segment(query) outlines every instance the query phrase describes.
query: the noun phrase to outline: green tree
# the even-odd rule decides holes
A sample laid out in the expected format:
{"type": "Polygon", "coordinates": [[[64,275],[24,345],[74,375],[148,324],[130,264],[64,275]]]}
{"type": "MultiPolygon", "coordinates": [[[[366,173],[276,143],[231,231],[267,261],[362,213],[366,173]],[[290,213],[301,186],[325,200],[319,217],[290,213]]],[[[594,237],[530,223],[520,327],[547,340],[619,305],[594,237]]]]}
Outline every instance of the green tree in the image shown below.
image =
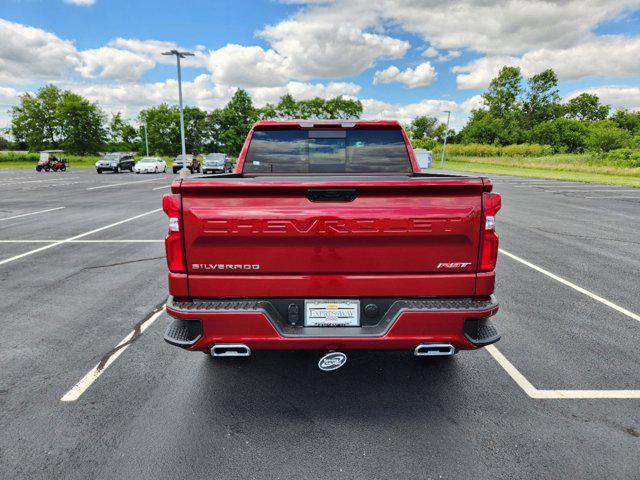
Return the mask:
{"type": "Polygon", "coordinates": [[[474,142],[484,139],[481,143],[496,143],[504,145],[522,142],[525,136],[521,126],[523,114],[522,107],[523,79],[519,68],[506,66],[500,70],[497,77],[492,80],[486,93],[482,97],[487,107],[487,111],[480,111],[473,112],[468,124],[467,132],[461,136],[466,140],[474,142]]]}
{"type": "Polygon", "coordinates": [[[565,107],[566,114],[569,118],[573,118],[582,121],[593,121],[604,120],[608,117],[610,108],[609,106],[600,104],[599,96],[586,93],[582,93],[568,101],[565,107]]]}
{"type": "Polygon", "coordinates": [[[21,96],[19,105],[12,109],[11,133],[18,143],[33,151],[44,149],[63,148],[71,153],[85,154],[97,152],[103,145],[105,140],[104,115],[99,107],[80,96],[70,91],[64,91],[53,85],[48,85],[40,89],[34,96],[28,93],[21,96]]]}
{"type": "Polygon", "coordinates": [[[491,81],[487,92],[482,95],[489,111],[498,118],[504,118],[511,114],[520,110],[521,102],[520,102],[523,91],[522,84],[523,80],[521,72],[518,67],[513,67],[505,66],[499,71],[498,76],[491,81]]]}
{"type": "Polygon", "coordinates": [[[185,137],[185,141],[187,152],[197,154],[203,152],[206,142],[205,133],[205,129],[207,125],[207,113],[197,107],[185,106],[184,111],[185,137]]]}
{"type": "Polygon", "coordinates": [[[257,119],[257,113],[252,103],[251,97],[242,89],[238,89],[228,104],[224,107],[220,113],[220,139],[224,153],[235,156],[239,154],[249,131],[253,124],[257,119]]]}
{"type": "Polygon", "coordinates": [[[339,96],[324,101],[325,118],[334,119],[355,119],[361,117],[363,110],[362,103],[358,100],[347,99],[341,96],[339,96]]]}
{"type": "Polygon", "coordinates": [[[540,123],[534,127],[531,133],[531,141],[539,144],[552,146],[556,153],[575,153],[582,152],[585,147],[588,128],[584,123],[577,120],[561,117],[540,123]]]}
{"type": "Polygon", "coordinates": [[[62,136],[61,147],[68,152],[82,155],[92,153],[97,153],[104,145],[106,134],[104,127],[105,116],[99,107],[80,96],[70,91],[63,91],[56,109],[57,121],[60,127],[62,136]]]}
{"type": "Polygon", "coordinates": [[[177,155],[181,149],[179,111],[175,106],[171,107],[163,103],[163,104],[140,111],[138,119],[141,124],[147,122],[148,139],[150,152],[163,155],[177,155]]]}
{"type": "Polygon", "coordinates": [[[48,85],[38,90],[35,95],[27,93],[21,95],[19,104],[11,109],[11,133],[17,143],[32,151],[59,148],[61,140],[61,129],[57,108],[63,93],[57,86],[48,85]]]}
{"type": "Polygon", "coordinates": [[[408,128],[409,135],[414,139],[429,138],[434,138],[436,133],[439,122],[436,117],[424,116],[419,116],[414,118],[408,128]]]}
{"type": "Polygon", "coordinates": [[[300,114],[299,105],[291,95],[288,94],[281,97],[279,103],[275,107],[275,112],[277,117],[283,119],[291,119],[300,118],[300,114]]]}
{"type": "Polygon", "coordinates": [[[222,113],[222,109],[215,109],[207,113],[204,121],[204,125],[202,133],[203,139],[203,151],[210,153],[223,151],[220,135],[222,113]]]}
{"type": "Polygon", "coordinates": [[[461,130],[459,134],[461,143],[500,144],[505,144],[518,143],[513,141],[511,134],[505,130],[504,121],[487,110],[477,109],[471,112],[471,115],[467,123],[461,130]]]}
{"type": "Polygon", "coordinates": [[[107,129],[108,141],[108,150],[113,151],[130,151],[137,150],[140,146],[140,142],[144,140],[144,132],[142,127],[140,132],[133,126],[123,118],[120,112],[113,115],[107,129]]]}
{"type": "Polygon", "coordinates": [[[615,112],[610,118],[619,128],[622,128],[634,134],[640,134],[640,112],[631,112],[625,109],[620,109],[615,112]]]}
{"type": "Polygon", "coordinates": [[[523,124],[524,128],[531,128],[539,123],[554,119],[561,115],[562,109],[558,87],[558,80],[556,75],[552,69],[548,69],[531,77],[528,81],[528,87],[522,107],[524,115],[523,118],[523,124]]]}
{"type": "Polygon", "coordinates": [[[592,122],[588,127],[588,133],[586,139],[587,148],[592,151],[600,153],[605,153],[612,150],[631,146],[632,138],[631,133],[624,129],[620,128],[611,120],[600,121],[592,122]]]}

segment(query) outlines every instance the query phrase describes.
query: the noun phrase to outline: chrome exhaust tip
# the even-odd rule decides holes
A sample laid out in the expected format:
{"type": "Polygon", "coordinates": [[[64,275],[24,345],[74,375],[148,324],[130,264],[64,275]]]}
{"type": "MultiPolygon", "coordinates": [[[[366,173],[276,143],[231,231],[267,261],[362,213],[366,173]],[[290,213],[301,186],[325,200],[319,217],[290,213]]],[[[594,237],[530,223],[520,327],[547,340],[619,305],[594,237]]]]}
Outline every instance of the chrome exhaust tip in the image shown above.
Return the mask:
{"type": "Polygon", "coordinates": [[[247,346],[243,344],[216,344],[211,347],[210,352],[213,357],[247,357],[251,355],[251,349],[247,346]]]}
{"type": "Polygon", "coordinates": [[[414,356],[433,356],[444,357],[452,356],[457,352],[454,346],[450,344],[442,344],[436,343],[428,344],[419,344],[414,350],[414,356]]]}

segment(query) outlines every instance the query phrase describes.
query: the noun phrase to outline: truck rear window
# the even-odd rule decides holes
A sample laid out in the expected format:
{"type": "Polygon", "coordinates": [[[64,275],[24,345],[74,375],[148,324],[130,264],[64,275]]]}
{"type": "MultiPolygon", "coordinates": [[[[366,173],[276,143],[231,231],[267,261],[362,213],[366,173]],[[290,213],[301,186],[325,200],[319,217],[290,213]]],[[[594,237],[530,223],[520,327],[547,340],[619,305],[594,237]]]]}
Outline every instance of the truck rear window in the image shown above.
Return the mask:
{"type": "Polygon", "coordinates": [[[334,129],[318,130],[258,130],[254,131],[242,171],[247,172],[313,173],[340,173],[344,172],[363,173],[390,172],[411,172],[411,164],[401,130],[356,129],[352,130],[334,129]]]}

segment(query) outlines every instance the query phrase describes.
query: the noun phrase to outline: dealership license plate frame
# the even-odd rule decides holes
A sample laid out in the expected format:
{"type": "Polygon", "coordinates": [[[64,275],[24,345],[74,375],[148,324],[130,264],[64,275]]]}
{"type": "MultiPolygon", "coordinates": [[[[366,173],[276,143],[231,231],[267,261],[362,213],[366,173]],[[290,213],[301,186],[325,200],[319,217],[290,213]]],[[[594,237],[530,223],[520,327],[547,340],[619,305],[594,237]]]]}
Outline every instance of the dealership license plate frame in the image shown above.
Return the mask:
{"type": "Polygon", "coordinates": [[[304,301],[304,323],[305,327],[361,327],[360,314],[360,300],[343,299],[339,300],[327,299],[310,299],[304,301]],[[331,311],[335,311],[336,316],[331,316],[331,311]],[[340,313],[338,312],[350,312],[350,314],[340,313]]]}

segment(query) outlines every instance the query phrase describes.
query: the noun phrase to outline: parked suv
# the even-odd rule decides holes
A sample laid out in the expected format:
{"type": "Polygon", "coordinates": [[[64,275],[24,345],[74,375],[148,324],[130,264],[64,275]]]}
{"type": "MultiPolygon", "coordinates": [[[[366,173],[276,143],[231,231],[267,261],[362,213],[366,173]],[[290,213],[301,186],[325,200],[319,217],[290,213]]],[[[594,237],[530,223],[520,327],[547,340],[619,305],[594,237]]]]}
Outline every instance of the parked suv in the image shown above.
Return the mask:
{"type": "Polygon", "coordinates": [[[200,162],[196,156],[191,154],[186,154],[184,160],[182,155],[179,155],[174,159],[172,169],[174,174],[178,172],[184,165],[192,173],[196,172],[200,172],[200,162]]]}
{"type": "Polygon", "coordinates": [[[95,164],[97,173],[101,174],[104,171],[111,171],[115,173],[126,170],[133,172],[135,163],[133,154],[123,153],[111,153],[107,154],[95,164]]]}
{"type": "Polygon", "coordinates": [[[226,154],[222,153],[210,153],[205,156],[202,163],[202,173],[219,173],[230,172],[232,169],[232,163],[230,159],[226,154]]]}

